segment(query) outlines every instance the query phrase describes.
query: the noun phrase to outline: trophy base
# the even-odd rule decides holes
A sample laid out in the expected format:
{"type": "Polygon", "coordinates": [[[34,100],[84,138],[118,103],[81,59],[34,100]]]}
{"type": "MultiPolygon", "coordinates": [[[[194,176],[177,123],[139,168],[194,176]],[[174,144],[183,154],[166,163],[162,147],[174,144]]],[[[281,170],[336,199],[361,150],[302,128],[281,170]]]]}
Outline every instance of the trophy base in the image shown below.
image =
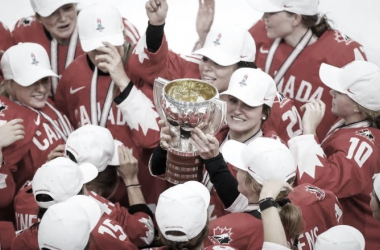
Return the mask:
{"type": "Polygon", "coordinates": [[[165,176],[166,180],[174,184],[181,184],[192,180],[201,182],[203,177],[203,164],[198,155],[192,156],[187,156],[179,155],[175,153],[168,150],[167,155],[166,171],[165,176]]]}

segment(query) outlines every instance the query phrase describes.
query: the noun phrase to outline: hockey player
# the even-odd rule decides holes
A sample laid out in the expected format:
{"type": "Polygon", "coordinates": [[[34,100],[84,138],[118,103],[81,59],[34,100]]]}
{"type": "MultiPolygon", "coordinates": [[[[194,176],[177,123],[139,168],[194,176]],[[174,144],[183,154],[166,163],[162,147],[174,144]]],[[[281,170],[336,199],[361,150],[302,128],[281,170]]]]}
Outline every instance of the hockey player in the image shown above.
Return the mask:
{"type": "Polygon", "coordinates": [[[122,142],[129,150],[133,150],[134,157],[138,160],[140,168],[139,174],[143,192],[148,204],[152,207],[153,211],[159,195],[165,187],[165,183],[150,176],[147,167],[149,156],[159,140],[159,127],[157,123],[158,115],[150,98],[147,97],[141,89],[137,88],[141,79],[132,76],[131,69],[125,71],[124,66],[132,50],[132,45],[124,40],[121,17],[118,10],[114,6],[103,4],[97,4],[83,9],[78,16],[78,22],[79,36],[82,47],[86,53],[81,56],[67,68],[60,81],[57,91],[55,101],[59,109],[67,115],[76,128],[88,124],[98,125],[109,129],[114,138],[122,142]]]}
{"type": "MultiPolygon", "coordinates": [[[[15,43],[24,42],[33,42],[42,45],[49,54],[53,71],[60,76],[72,61],[83,53],[82,47],[78,41],[77,20],[78,11],[77,6],[78,0],[29,0],[36,15],[25,18],[18,21],[12,33],[15,43]]],[[[139,34],[136,28],[127,20],[123,18],[124,34],[128,42],[135,44],[139,38],[139,34]]],[[[55,94],[58,82],[58,79],[52,81],[52,93],[55,94]]]]}
{"type": "Polygon", "coordinates": [[[64,144],[67,137],[72,131],[72,127],[65,116],[60,113],[48,99],[51,83],[51,77],[58,77],[51,69],[48,55],[41,45],[31,43],[23,43],[11,47],[4,54],[1,61],[1,65],[4,75],[5,80],[1,86],[0,95],[0,119],[1,125],[16,118],[23,118],[22,124],[25,132],[23,138],[6,147],[2,148],[3,160],[3,164],[0,169],[0,208],[1,212],[0,219],[14,220],[14,211],[11,215],[5,213],[4,209],[11,205],[16,190],[19,190],[24,183],[32,178],[36,170],[45,162],[50,151],[59,145],[64,144]]]}
{"type": "MultiPolygon", "coordinates": [[[[39,212],[38,217],[43,220],[45,213],[49,210],[52,205],[62,202],[78,194],[87,194],[87,189],[83,185],[94,179],[97,176],[98,172],[95,166],[89,163],[78,165],[66,158],[59,157],[44,165],[38,170],[32,182],[33,193],[39,207],[39,212]]],[[[90,249],[104,249],[105,246],[116,248],[116,249],[131,246],[131,240],[140,244],[144,239],[141,239],[153,234],[153,227],[148,227],[142,221],[151,221],[150,216],[144,212],[149,211],[147,206],[142,210],[143,204],[134,204],[132,200],[129,211],[134,211],[134,214],[130,214],[126,209],[110,202],[94,193],[89,194],[102,210],[102,217],[97,223],[97,227],[93,230],[92,235],[93,239],[90,244],[90,249]]],[[[13,245],[13,249],[23,249],[27,246],[34,249],[37,245],[37,236],[40,225],[36,224],[22,231],[21,231],[14,241],[13,245]]],[[[133,248],[126,249],[136,249],[135,245],[133,248]]],[[[128,168],[133,168],[131,164],[128,168]]],[[[133,196],[133,191],[130,195],[133,196]]],[[[148,243],[143,242],[144,245],[148,243]]]]}
{"type": "Polygon", "coordinates": [[[298,166],[298,184],[311,183],[321,188],[329,190],[335,193],[343,207],[344,215],[343,224],[355,227],[365,236],[367,249],[375,249],[379,247],[378,235],[380,224],[372,216],[369,203],[369,195],[373,188],[372,183],[373,174],[380,172],[379,163],[380,144],[378,140],[380,132],[376,127],[380,114],[380,102],[378,95],[380,88],[380,69],[375,64],[364,61],[355,61],[343,67],[339,68],[326,64],[322,64],[320,70],[321,81],[328,87],[332,89],[330,93],[332,97],[331,112],[341,119],[332,127],[325,138],[320,142],[316,136],[316,130],[324,116],[326,106],[321,100],[313,100],[304,105],[305,112],[302,120],[304,127],[304,135],[296,137],[289,141],[290,148],[296,158],[298,166]]]}

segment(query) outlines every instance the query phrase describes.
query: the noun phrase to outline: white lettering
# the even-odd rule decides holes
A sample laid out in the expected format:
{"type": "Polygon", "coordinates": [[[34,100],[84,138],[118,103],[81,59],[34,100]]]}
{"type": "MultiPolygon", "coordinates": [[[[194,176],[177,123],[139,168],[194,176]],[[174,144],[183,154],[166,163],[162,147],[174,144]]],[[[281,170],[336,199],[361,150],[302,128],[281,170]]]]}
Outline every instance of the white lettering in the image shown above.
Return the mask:
{"type": "MultiPolygon", "coordinates": [[[[43,144],[40,143],[36,137],[33,137],[33,142],[41,151],[45,151],[49,147],[49,143],[47,139],[45,137],[42,142],[43,144]]],[[[39,137],[42,133],[38,130],[36,132],[37,137],[38,135],[39,137]]]]}
{"type": "Polygon", "coordinates": [[[299,88],[295,99],[302,102],[305,102],[310,99],[309,98],[312,89],[312,85],[308,82],[303,80],[302,81],[299,88]],[[305,88],[305,92],[303,96],[302,98],[301,96],[304,91],[305,88]]]}
{"type": "Polygon", "coordinates": [[[290,76],[282,93],[290,98],[294,99],[294,94],[295,90],[294,92],[295,84],[295,78],[294,76],[290,76]]]}

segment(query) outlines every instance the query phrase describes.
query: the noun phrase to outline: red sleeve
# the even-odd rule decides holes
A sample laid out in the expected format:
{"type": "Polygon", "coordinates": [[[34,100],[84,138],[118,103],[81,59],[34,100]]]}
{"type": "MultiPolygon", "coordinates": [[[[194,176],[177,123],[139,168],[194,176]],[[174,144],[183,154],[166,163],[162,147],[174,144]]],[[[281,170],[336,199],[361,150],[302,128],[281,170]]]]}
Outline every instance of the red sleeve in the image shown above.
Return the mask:
{"type": "Polygon", "coordinates": [[[142,148],[155,148],[157,145],[160,138],[160,129],[158,125],[158,121],[160,118],[152,101],[140,90],[133,86],[131,91],[128,96],[123,102],[118,105],[118,107],[122,112],[125,120],[132,131],[133,138],[136,145],[142,148]]]}
{"type": "MultiPolygon", "coordinates": [[[[0,22],[0,50],[6,51],[7,49],[15,44],[13,40],[13,38],[10,31],[7,26],[0,22]]],[[[1,60],[1,56],[0,58],[1,60]]]]}
{"type": "Polygon", "coordinates": [[[154,81],[157,77],[161,77],[170,80],[187,77],[190,78],[195,78],[199,79],[200,76],[198,66],[200,61],[199,58],[188,56],[181,56],[169,50],[165,35],[164,37],[160,49],[154,53],[149,52],[146,45],[146,36],[144,35],[139,41],[136,46],[128,61],[127,67],[129,72],[128,75],[134,75],[153,85],[154,81]]]}
{"type": "Polygon", "coordinates": [[[283,94],[278,92],[272,107],[270,117],[263,123],[263,127],[264,135],[266,131],[275,131],[278,136],[286,143],[292,138],[302,134],[302,121],[298,111],[295,105],[294,106],[294,101],[288,98],[283,94]]]}
{"type": "Polygon", "coordinates": [[[124,32],[124,36],[126,40],[127,41],[132,44],[135,45],[140,38],[140,35],[136,27],[130,22],[125,18],[123,18],[124,32]]]}
{"type": "Polygon", "coordinates": [[[4,221],[0,221],[0,249],[5,250],[11,249],[13,239],[15,238],[15,230],[13,225],[12,222],[4,221]]]}
{"type": "MultiPolygon", "coordinates": [[[[68,117],[69,117],[68,107],[66,97],[67,92],[66,87],[70,85],[67,82],[67,76],[68,74],[64,72],[62,75],[61,79],[59,81],[54,98],[54,102],[58,110],[64,114],[68,117]]],[[[77,123],[73,123],[73,121],[70,121],[72,125],[77,123]]]]}
{"type": "Polygon", "coordinates": [[[23,250],[28,249],[33,250],[37,250],[39,249],[38,240],[38,228],[37,226],[35,227],[31,227],[23,231],[19,232],[17,236],[14,240],[12,246],[12,250],[23,250]]]}
{"type": "Polygon", "coordinates": [[[334,139],[324,143],[324,147],[329,149],[327,156],[318,142],[317,138],[313,135],[304,135],[296,137],[289,141],[289,147],[293,154],[298,165],[298,183],[311,183],[321,188],[329,190],[336,194],[338,198],[343,198],[353,196],[362,193],[365,188],[372,182],[372,176],[376,171],[379,160],[379,153],[376,146],[370,141],[349,131],[340,131],[339,137],[335,136],[334,139]],[[334,145],[328,145],[329,142],[334,145]]]}

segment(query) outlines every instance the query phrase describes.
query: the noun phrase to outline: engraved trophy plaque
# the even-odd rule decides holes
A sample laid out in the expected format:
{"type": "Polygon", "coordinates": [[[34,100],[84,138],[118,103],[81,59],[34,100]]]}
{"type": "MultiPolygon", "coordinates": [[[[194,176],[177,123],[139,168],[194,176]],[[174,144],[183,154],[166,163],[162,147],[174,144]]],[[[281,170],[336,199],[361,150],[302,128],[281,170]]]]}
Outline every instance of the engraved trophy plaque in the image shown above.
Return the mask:
{"type": "Polygon", "coordinates": [[[212,85],[204,81],[193,79],[179,79],[171,81],[161,78],[156,78],[154,85],[154,102],[161,119],[165,120],[171,131],[176,137],[171,141],[167,156],[165,178],[170,182],[176,184],[183,183],[190,180],[202,181],[203,173],[203,164],[196,149],[189,141],[190,133],[193,128],[197,127],[205,133],[216,135],[225,123],[226,109],[226,102],[219,100],[218,90],[212,85]]]}

